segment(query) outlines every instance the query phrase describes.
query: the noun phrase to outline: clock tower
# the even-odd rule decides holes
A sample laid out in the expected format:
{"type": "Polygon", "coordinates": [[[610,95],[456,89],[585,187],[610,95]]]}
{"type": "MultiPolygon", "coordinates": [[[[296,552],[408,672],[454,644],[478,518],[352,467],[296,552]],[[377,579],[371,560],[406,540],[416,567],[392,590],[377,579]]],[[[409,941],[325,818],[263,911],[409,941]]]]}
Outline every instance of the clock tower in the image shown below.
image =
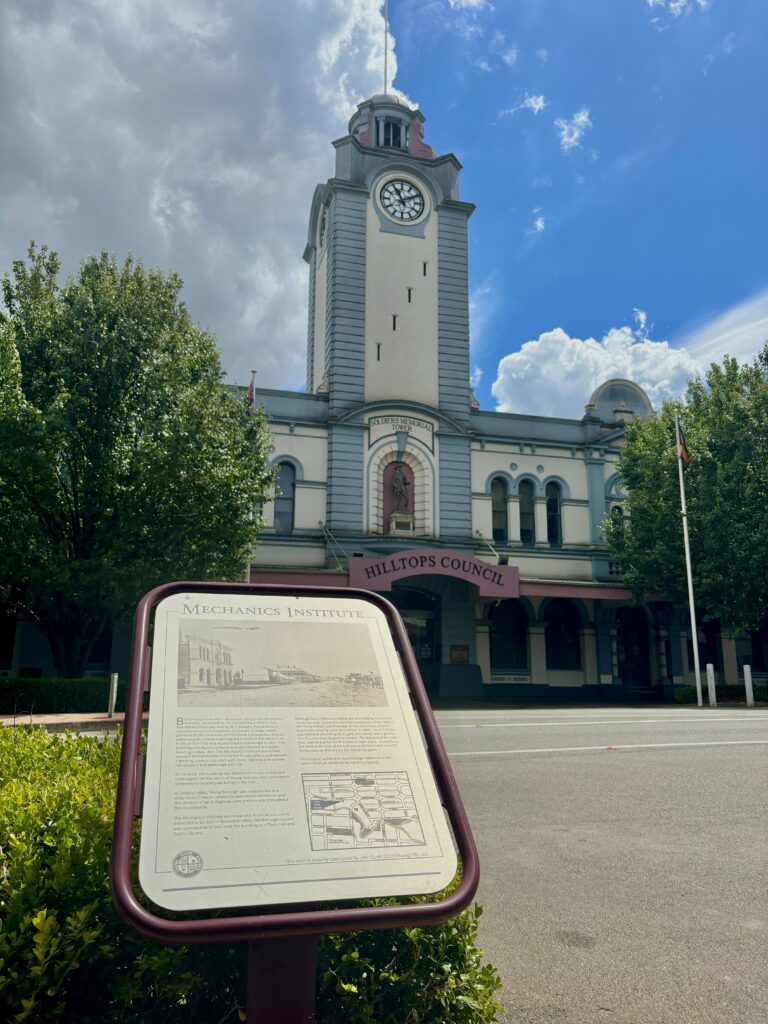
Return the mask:
{"type": "Polygon", "coordinates": [[[437,156],[423,140],[423,115],[395,96],[382,93],[360,104],[350,121],[348,134],[332,143],[336,150],[335,176],[316,189],[312,205],[305,258],[310,265],[307,392],[328,392],[331,418],[366,404],[398,401],[413,402],[439,410],[461,422],[468,421],[470,407],[467,254],[467,221],[475,207],[458,200],[459,162],[453,154],[437,156]]]}

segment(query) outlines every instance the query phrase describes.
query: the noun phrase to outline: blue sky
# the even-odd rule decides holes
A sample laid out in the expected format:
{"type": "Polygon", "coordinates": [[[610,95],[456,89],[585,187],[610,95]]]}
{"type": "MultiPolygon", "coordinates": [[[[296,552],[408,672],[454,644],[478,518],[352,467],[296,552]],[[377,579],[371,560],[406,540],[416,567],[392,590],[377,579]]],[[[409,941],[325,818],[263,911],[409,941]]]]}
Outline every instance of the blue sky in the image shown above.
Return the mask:
{"type": "MultiPolygon", "coordinates": [[[[580,416],[593,387],[608,376],[629,376],[646,386],[654,403],[680,392],[687,378],[727,352],[749,359],[768,336],[766,130],[768,7],[763,0],[498,0],[389,0],[394,86],[420,106],[426,117],[426,139],[438,152],[453,151],[463,163],[462,198],[477,204],[470,231],[473,375],[482,406],[553,415],[580,416]]],[[[377,0],[285,0],[281,4],[215,0],[7,0],[0,11],[0,72],[5,130],[0,175],[0,270],[8,270],[32,237],[59,250],[69,273],[85,255],[105,248],[181,272],[192,316],[216,333],[230,379],[245,384],[253,366],[263,387],[303,386],[307,279],[301,256],[313,186],[333,175],[332,139],[344,134],[356,101],[382,90],[384,22],[377,0]]]]}
{"type": "MultiPolygon", "coordinates": [[[[572,338],[601,340],[610,329],[630,326],[636,335],[690,346],[697,329],[763,294],[759,308],[744,310],[748,324],[768,316],[768,294],[765,101],[768,97],[763,44],[768,35],[768,6],[761,2],[716,0],[710,5],[635,2],[630,0],[578,3],[568,0],[516,3],[441,3],[410,0],[390,5],[398,59],[397,86],[416,97],[428,116],[427,139],[440,150],[452,146],[463,164],[462,195],[479,206],[471,224],[471,276],[475,303],[474,362],[484,371],[477,392],[484,406],[492,403],[490,391],[501,358],[558,326],[572,338]]],[[[768,336],[768,320],[747,340],[728,339],[744,356],[768,336]]],[[[711,357],[722,357],[715,340],[711,357]]]]}

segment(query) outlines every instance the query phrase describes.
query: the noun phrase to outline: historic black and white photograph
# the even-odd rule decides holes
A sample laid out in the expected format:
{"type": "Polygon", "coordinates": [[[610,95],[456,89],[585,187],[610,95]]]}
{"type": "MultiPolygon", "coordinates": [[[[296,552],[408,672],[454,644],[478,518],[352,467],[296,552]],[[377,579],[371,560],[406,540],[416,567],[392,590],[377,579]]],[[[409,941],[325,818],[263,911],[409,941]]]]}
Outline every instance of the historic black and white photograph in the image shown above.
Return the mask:
{"type": "Polygon", "coordinates": [[[193,622],[182,622],[179,631],[177,690],[179,706],[222,707],[367,707],[386,706],[387,701],[367,623],[273,622],[238,622],[229,620],[197,619],[193,622]]]}

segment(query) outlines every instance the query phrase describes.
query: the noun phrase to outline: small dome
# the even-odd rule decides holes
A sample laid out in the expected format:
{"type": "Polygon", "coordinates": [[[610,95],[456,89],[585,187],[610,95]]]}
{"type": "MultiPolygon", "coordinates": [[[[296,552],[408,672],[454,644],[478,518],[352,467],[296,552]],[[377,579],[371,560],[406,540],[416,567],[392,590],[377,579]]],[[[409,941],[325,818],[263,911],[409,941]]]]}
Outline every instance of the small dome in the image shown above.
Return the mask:
{"type": "Polygon", "coordinates": [[[377,94],[364,101],[364,103],[382,104],[394,104],[403,107],[410,112],[412,109],[408,103],[401,97],[393,93],[387,94],[377,94]]]}
{"type": "Polygon", "coordinates": [[[590,399],[585,411],[587,417],[595,417],[606,423],[625,422],[636,415],[642,419],[652,413],[653,409],[649,398],[640,386],[630,380],[614,378],[604,382],[596,388],[590,399]]]}
{"type": "Polygon", "coordinates": [[[355,112],[350,119],[349,128],[350,133],[354,133],[355,129],[366,123],[370,108],[378,108],[389,107],[391,113],[401,117],[400,112],[408,115],[408,123],[412,114],[418,113],[412,109],[408,103],[396,94],[377,94],[358,104],[355,112]]]}

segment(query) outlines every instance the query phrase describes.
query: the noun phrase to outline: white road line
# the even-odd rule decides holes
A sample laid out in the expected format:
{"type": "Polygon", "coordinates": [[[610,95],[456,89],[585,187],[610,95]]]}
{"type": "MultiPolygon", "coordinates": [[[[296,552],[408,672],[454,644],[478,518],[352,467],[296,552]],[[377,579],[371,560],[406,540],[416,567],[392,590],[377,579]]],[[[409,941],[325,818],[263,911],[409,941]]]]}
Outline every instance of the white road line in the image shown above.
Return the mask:
{"type": "MultiPolygon", "coordinates": [[[[659,723],[664,724],[676,724],[680,722],[695,722],[701,724],[703,720],[699,717],[693,718],[659,718],[643,720],[634,719],[622,720],[611,719],[602,721],[588,720],[584,721],[544,722],[508,722],[485,724],[481,723],[473,724],[440,724],[441,730],[458,729],[483,729],[525,727],[582,726],[609,726],[621,724],[629,724],[638,725],[659,723]]],[[[734,721],[732,717],[722,716],[707,717],[707,722],[718,721],[734,721]]],[[[753,716],[747,721],[763,721],[768,720],[768,716],[753,716]]],[[[736,724],[743,724],[744,720],[738,719],[736,724]]]]}
{"type": "Polygon", "coordinates": [[[768,740],[744,740],[740,741],[709,741],[674,743],[622,744],[610,745],[572,747],[474,751],[448,751],[449,757],[525,754],[586,751],[614,751],[634,749],[686,747],[700,747],[742,745],[768,745],[768,740]]]}
{"type": "MultiPolygon", "coordinates": [[[[548,715],[555,714],[611,714],[617,711],[647,714],[667,713],[671,712],[682,713],[695,711],[702,713],[709,711],[708,705],[697,709],[696,703],[678,704],[671,702],[643,705],[622,703],[606,704],[598,707],[594,706],[574,704],[569,706],[522,704],[503,705],[477,701],[476,707],[437,707],[436,713],[463,715],[492,715],[498,713],[515,713],[548,715]]],[[[744,713],[748,710],[745,705],[733,705],[719,706],[716,710],[737,713],[744,713]]]]}
{"type": "MultiPolygon", "coordinates": [[[[676,710],[668,708],[651,711],[647,710],[636,713],[633,717],[637,721],[654,720],[660,717],[674,717],[695,716],[704,722],[711,717],[725,717],[737,719],[763,716],[768,715],[768,710],[733,709],[720,707],[713,711],[706,707],[701,709],[689,708],[676,710]]],[[[496,713],[480,712],[465,712],[438,710],[434,713],[437,718],[476,720],[480,719],[497,720],[504,714],[511,716],[547,720],[558,718],[588,717],[592,713],[587,709],[581,709],[577,712],[553,711],[548,713],[541,710],[515,709],[496,713]]],[[[591,720],[598,721],[605,720],[616,714],[633,714],[630,709],[615,708],[609,711],[597,712],[591,720]]]]}

